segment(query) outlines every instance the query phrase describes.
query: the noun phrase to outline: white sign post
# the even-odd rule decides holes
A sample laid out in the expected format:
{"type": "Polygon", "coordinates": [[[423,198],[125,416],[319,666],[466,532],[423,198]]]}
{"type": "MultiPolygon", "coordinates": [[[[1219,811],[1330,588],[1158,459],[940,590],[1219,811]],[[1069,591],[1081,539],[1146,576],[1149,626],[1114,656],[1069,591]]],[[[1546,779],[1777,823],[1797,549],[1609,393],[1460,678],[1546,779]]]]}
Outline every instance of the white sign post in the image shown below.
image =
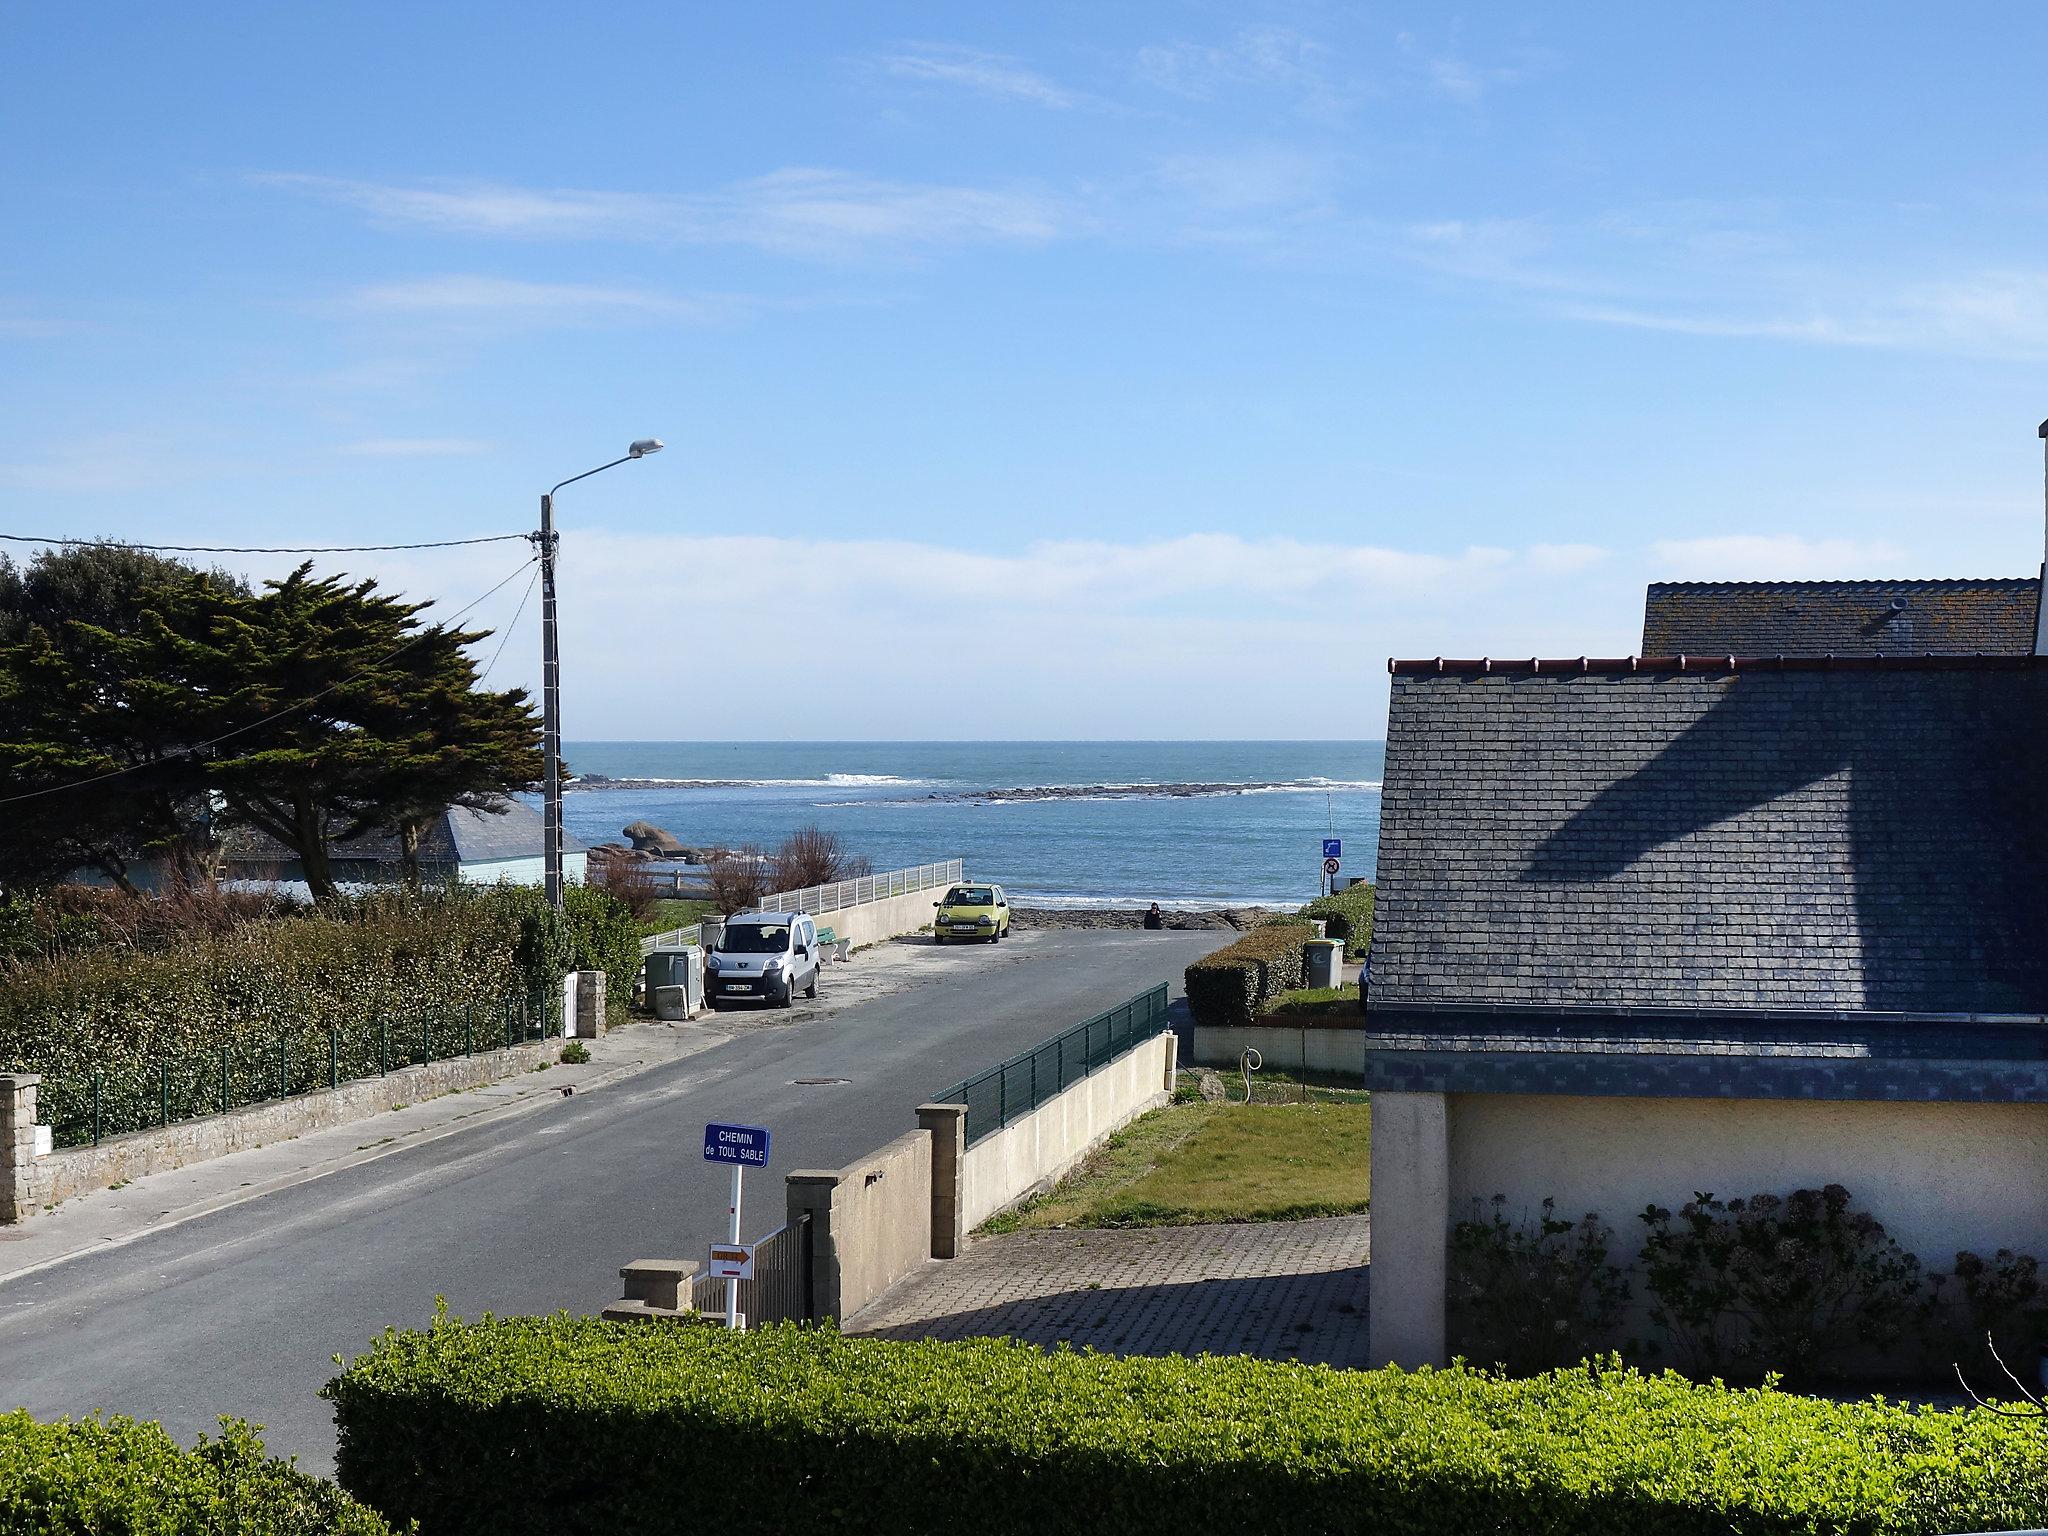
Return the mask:
{"type": "Polygon", "coordinates": [[[752,1276],[752,1246],[740,1243],[744,1167],[748,1166],[767,1167],[771,1132],[759,1127],[712,1123],[705,1127],[704,1159],[731,1165],[732,1177],[729,1216],[729,1243],[725,1249],[713,1244],[711,1276],[726,1278],[726,1320],[728,1328],[743,1329],[745,1321],[737,1311],[738,1281],[752,1276]]]}

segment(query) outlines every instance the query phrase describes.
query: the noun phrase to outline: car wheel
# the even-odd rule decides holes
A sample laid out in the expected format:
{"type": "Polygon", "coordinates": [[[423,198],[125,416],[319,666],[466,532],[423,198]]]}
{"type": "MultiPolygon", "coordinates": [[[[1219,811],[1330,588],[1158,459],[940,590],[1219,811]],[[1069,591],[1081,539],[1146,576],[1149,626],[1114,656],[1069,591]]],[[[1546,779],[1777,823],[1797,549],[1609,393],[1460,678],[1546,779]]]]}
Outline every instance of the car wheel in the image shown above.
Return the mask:
{"type": "Polygon", "coordinates": [[[815,1000],[819,994],[819,976],[818,971],[815,967],[810,976],[806,990],[806,998],[815,1000]]]}

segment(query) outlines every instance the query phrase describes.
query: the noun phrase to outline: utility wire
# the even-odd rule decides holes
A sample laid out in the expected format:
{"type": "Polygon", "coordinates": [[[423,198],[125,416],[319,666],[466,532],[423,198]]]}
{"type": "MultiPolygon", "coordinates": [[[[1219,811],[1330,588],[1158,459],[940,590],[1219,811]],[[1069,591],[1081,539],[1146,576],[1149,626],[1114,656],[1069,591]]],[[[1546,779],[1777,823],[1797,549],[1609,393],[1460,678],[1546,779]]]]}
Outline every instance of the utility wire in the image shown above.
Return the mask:
{"type": "Polygon", "coordinates": [[[528,539],[532,535],[520,533],[426,542],[363,546],[203,546],[141,543],[124,540],[59,538],[0,533],[0,539],[8,542],[65,546],[117,545],[121,547],[158,552],[200,553],[325,554],[403,551],[467,546],[528,539]]]}
{"type": "Polygon", "coordinates": [[[504,628],[499,645],[478,679],[478,688],[487,680],[510,640],[536,585],[539,576],[538,561],[536,556],[534,573],[509,624],[504,628]]]}
{"type": "Polygon", "coordinates": [[[142,763],[58,785],[0,798],[0,805],[9,805],[103,782],[194,754],[311,706],[324,697],[352,683],[474,609],[518,577],[518,573],[539,560],[536,554],[476,599],[350,675],[293,704],[207,740],[174,749],[149,763],[142,763]]]}

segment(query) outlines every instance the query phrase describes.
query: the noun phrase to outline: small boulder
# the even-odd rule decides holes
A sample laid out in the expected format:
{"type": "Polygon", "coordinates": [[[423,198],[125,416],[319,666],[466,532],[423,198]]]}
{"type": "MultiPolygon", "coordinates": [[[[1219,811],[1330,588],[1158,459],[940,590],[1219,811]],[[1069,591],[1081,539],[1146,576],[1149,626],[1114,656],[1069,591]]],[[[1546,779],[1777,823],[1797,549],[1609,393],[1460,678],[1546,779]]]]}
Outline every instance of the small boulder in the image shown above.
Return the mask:
{"type": "Polygon", "coordinates": [[[623,835],[630,840],[636,852],[663,857],[681,857],[685,851],[682,845],[667,831],[646,821],[636,821],[622,828],[623,835]]]}

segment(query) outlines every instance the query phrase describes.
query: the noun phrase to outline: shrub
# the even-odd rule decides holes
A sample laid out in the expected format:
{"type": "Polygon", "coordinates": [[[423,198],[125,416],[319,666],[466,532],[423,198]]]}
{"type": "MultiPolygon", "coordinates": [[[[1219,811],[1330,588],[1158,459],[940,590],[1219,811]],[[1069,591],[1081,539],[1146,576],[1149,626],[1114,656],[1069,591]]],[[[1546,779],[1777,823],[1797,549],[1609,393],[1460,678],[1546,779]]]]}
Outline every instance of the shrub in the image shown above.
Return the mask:
{"type": "Polygon", "coordinates": [[[592,1059],[589,1050],[580,1039],[571,1039],[562,1048],[559,1058],[560,1063],[576,1065],[586,1064],[592,1059]]]}
{"type": "Polygon", "coordinates": [[[1876,1401],[1845,1403],[1643,1375],[1610,1362],[1517,1381],[1467,1369],[1353,1372],[1236,1357],[1121,1358],[992,1340],[905,1343],[779,1325],[750,1333],[623,1324],[560,1315],[388,1333],[324,1390],[337,1409],[341,1484],[394,1519],[418,1518],[427,1536],[669,1532],[680,1528],[914,1533],[1115,1533],[1372,1531],[1390,1536],[1492,1532],[1691,1536],[1801,1532],[1914,1533],[2009,1528],[2048,1520],[2048,1435],[1981,1410],[1919,1413],[1876,1401]]]}
{"type": "Polygon", "coordinates": [[[219,1107],[222,1052],[229,1058],[231,1104],[301,1091],[328,1082],[330,1028],[335,1033],[342,1077],[373,1075],[385,1061],[381,1033],[390,1028],[392,1065],[500,1042],[509,1010],[531,995],[514,963],[522,916],[537,899],[510,888],[451,887],[420,892],[382,891],[295,916],[250,922],[220,936],[202,935],[154,951],[105,946],[0,972],[0,1069],[44,1073],[38,1104],[65,1145],[90,1135],[91,1080],[101,1078],[101,1128],[109,1135],[158,1124],[167,1090],[173,1119],[219,1107]]]}
{"type": "Polygon", "coordinates": [[[0,1414],[0,1530],[66,1536],[70,1533],[145,1533],[160,1536],[391,1536],[385,1521],[332,1485],[264,1455],[262,1443],[247,1425],[225,1420],[219,1440],[205,1438],[192,1450],[181,1449],[160,1426],[117,1417],[41,1424],[24,1412],[0,1414]]]}
{"type": "Polygon", "coordinates": [[[1347,955],[1359,959],[1369,952],[1374,917],[1375,887],[1370,883],[1363,883],[1339,892],[1318,898],[1300,909],[1299,918],[1324,920],[1326,936],[1344,941],[1347,955]]]}
{"type": "Polygon", "coordinates": [[[1640,1216],[1650,1232],[1640,1256],[1647,1288],[1657,1299],[1650,1318],[1671,1334],[1694,1374],[1759,1378],[1768,1371],[1803,1381],[1837,1372],[1855,1349],[1895,1345],[1915,1323],[1928,1323],[1935,1312],[1934,1294],[1917,1258],[1900,1247],[1870,1213],[1853,1209],[1846,1188],[1832,1184],[1782,1197],[1767,1194],[1724,1202],[1702,1192],[1675,1213],[1653,1205],[1640,1216]]]}
{"type": "Polygon", "coordinates": [[[1251,929],[1235,942],[1190,964],[1185,973],[1187,1002],[1196,1025],[1243,1028],[1252,1024],[1265,1003],[1278,994],[1300,987],[1303,979],[1303,946],[1314,934],[1305,924],[1290,922],[1265,925],[1251,929]]]}
{"type": "Polygon", "coordinates": [[[1556,1217],[1554,1200],[1544,1199],[1539,1216],[1510,1223],[1505,1213],[1506,1196],[1495,1195],[1489,1211],[1475,1200],[1471,1217],[1454,1225],[1449,1242],[1448,1309],[1455,1349],[1481,1365],[1500,1365],[1517,1376],[1557,1368],[1591,1357],[1613,1345],[1631,1289],[1623,1269],[1608,1262],[1614,1232],[1589,1212],[1575,1223],[1556,1217]]]}
{"type": "Polygon", "coordinates": [[[641,926],[628,904],[602,889],[571,883],[564,891],[564,913],[570,949],[570,967],[579,970],[597,970],[606,973],[607,1011],[618,1014],[626,1008],[641,967],[640,937],[641,926]]]}
{"type": "Polygon", "coordinates": [[[865,857],[852,854],[845,848],[839,836],[813,823],[798,828],[785,839],[773,855],[769,878],[776,891],[796,891],[872,874],[872,865],[865,857]]]}
{"type": "Polygon", "coordinates": [[[1957,1253],[1953,1273],[1960,1292],[1960,1338],[1956,1364],[1970,1377],[1997,1372],[1993,1354],[2016,1368],[2036,1360],[2048,1335],[2048,1293],[2044,1291],[2037,1258],[2000,1248],[1989,1262],[1969,1251],[1957,1253]]]}
{"type": "Polygon", "coordinates": [[[769,893],[769,865],[757,848],[750,846],[737,852],[721,851],[712,857],[706,867],[706,877],[712,902],[720,915],[728,917],[751,909],[769,893]]]}

